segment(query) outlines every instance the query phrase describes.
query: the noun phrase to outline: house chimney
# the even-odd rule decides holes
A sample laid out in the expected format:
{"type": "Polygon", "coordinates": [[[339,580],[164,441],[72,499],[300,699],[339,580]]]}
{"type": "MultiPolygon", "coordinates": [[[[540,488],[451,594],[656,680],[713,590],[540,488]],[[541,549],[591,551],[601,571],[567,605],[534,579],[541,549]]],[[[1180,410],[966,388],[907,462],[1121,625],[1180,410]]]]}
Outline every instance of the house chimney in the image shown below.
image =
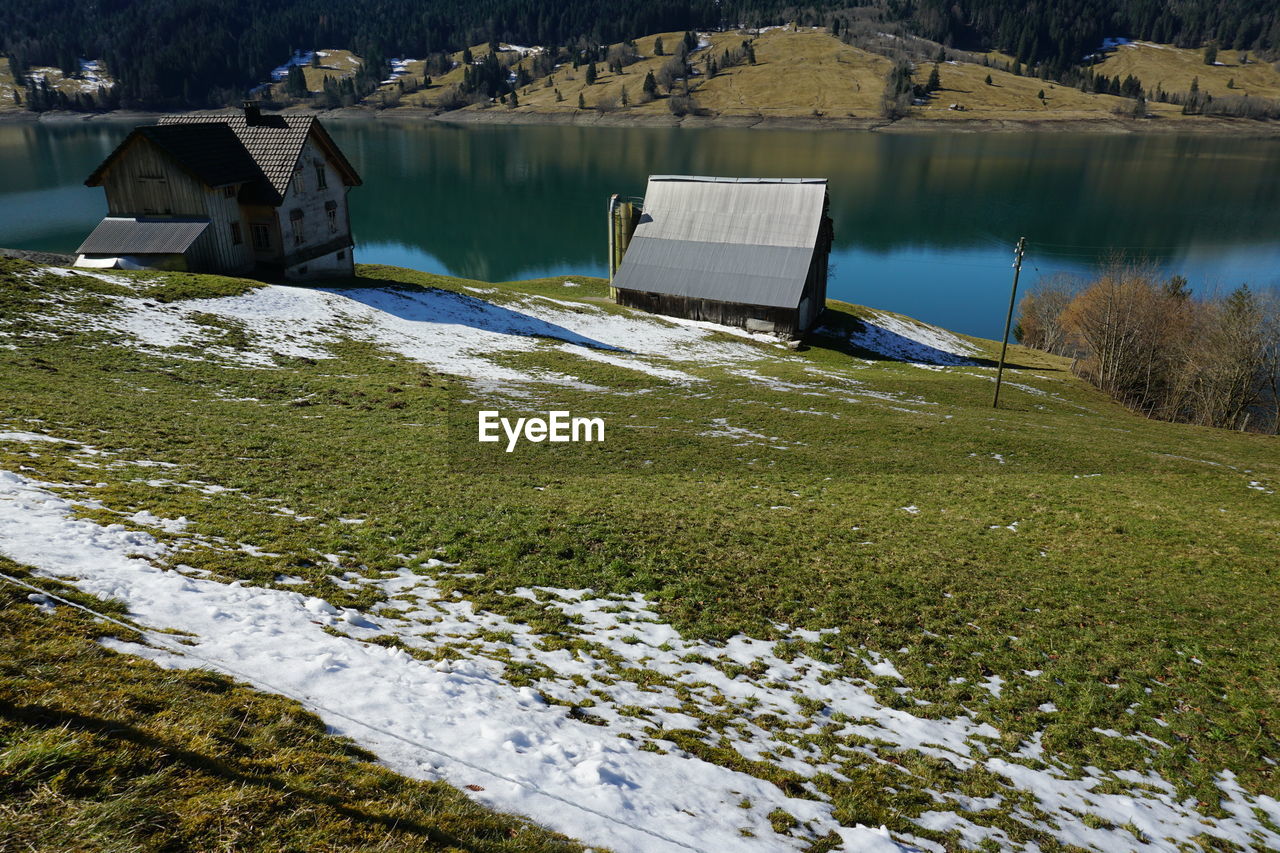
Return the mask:
{"type": "Polygon", "coordinates": [[[243,109],[247,126],[255,126],[260,124],[262,119],[260,106],[258,102],[254,101],[243,101],[243,109]]]}

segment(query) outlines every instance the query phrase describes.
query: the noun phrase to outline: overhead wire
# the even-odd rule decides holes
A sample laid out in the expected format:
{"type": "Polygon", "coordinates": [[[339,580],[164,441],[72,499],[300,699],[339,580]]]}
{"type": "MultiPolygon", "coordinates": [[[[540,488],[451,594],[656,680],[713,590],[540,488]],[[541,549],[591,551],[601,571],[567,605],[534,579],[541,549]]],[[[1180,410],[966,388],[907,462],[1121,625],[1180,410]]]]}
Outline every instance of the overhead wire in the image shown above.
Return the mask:
{"type": "Polygon", "coordinates": [[[645,827],[636,825],[546,790],[535,784],[490,769],[324,705],[311,698],[307,698],[194,652],[188,647],[177,643],[150,629],[128,623],[4,573],[0,571],[0,579],[91,615],[106,622],[142,635],[173,653],[200,661],[214,669],[239,678],[254,686],[291,699],[305,705],[441,757],[472,770],[511,784],[612,823],[695,853],[709,852],[645,827]]]}

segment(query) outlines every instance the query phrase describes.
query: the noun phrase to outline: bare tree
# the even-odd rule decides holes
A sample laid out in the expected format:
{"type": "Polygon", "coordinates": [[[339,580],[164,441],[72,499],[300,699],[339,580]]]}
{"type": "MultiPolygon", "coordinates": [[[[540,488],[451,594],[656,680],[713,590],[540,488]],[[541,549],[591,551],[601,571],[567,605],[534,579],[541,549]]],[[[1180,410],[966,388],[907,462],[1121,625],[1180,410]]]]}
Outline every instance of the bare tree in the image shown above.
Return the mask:
{"type": "Polygon", "coordinates": [[[1062,321],[1063,314],[1082,287],[1080,279],[1068,274],[1057,274],[1040,280],[1020,302],[1019,330],[1021,343],[1058,355],[1076,355],[1070,344],[1069,337],[1062,321]]]}
{"type": "Polygon", "coordinates": [[[1243,285],[1225,298],[1194,300],[1181,276],[1161,281],[1153,271],[1115,263],[1082,290],[1063,279],[1046,280],[1022,300],[1019,329],[1024,344],[1075,357],[1079,374],[1129,407],[1150,416],[1229,429],[1280,430],[1280,300],[1269,294],[1260,297],[1243,285]]]}

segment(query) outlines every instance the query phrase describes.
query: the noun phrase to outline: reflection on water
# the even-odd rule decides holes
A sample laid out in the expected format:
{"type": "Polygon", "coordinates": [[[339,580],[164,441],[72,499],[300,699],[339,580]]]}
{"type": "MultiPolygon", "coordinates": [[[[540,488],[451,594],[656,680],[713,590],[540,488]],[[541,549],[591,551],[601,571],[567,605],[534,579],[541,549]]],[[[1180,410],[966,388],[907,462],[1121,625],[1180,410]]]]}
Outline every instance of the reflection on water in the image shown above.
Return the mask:
{"type": "MultiPolygon", "coordinates": [[[[835,233],[831,296],[900,311],[971,333],[992,336],[1001,329],[1013,242],[1022,234],[1030,240],[1028,279],[1059,270],[1085,272],[1120,247],[1187,276],[1197,288],[1280,284],[1280,149],[1268,140],[1192,137],[1037,134],[960,134],[894,135],[868,133],[539,127],[460,127],[436,124],[332,121],[328,126],[366,181],[351,197],[360,261],[392,263],[494,281],[553,274],[601,274],[605,268],[605,201],[611,192],[639,197],[649,173],[829,177],[835,233]]],[[[0,245],[70,251],[105,211],[100,190],[84,188],[81,181],[127,132],[129,125],[110,123],[1,126],[0,245]]]]}

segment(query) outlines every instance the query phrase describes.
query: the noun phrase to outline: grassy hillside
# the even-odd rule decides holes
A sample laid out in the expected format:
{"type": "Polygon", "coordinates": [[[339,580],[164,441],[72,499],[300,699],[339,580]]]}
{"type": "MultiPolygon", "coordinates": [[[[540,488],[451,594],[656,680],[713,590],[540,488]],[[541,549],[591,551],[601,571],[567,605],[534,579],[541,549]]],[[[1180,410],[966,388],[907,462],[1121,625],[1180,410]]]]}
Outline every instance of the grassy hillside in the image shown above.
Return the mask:
{"type": "Polygon", "coordinates": [[[1203,50],[1180,49],[1172,46],[1143,42],[1136,42],[1117,46],[1096,68],[1111,77],[1133,75],[1153,91],[1158,85],[1171,92],[1186,92],[1195,78],[1201,90],[1216,97],[1247,94],[1252,97],[1280,98],[1280,72],[1275,63],[1262,61],[1243,52],[1246,63],[1241,65],[1242,52],[1230,50],[1219,51],[1216,65],[1205,65],[1203,50]],[[1234,88],[1228,88],[1227,82],[1233,82],[1234,88]]]}
{"type": "Polygon", "coordinates": [[[14,99],[14,93],[18,91],[8,57],[0,56],[0,110],[21,109],[14,99]]]}
{"type": "MultiPolygon", "coordinates": [[[[153,664],[105,650],[98,641],[105,636],[139,640],[134,632],[106,626],[67,606],[34,606],[25,591],[0,583],[0,616],[7,627],[0,639],[0,834],[7,849],[53,850],[373,850],[452,851],[456,850],[565,851],[582,849],[518,819],[489,813],[446,784],[408,780],[376,764],[374,756],[344,739],[326,734],[324,724],[296,703],[250,690],[212,672],[166,672],[153,664]]],[[[103,602],[42,578],[41,586],[100,610],[103,602]]],[[[21,568],[0,557],[0,572],[26,577],[21,568]]]]}
{"type": "MultiPolygon", "coordinates": [[[[745,849],[838,849],[841,831],[884,824],[897,839],[926,846],[1109,850],[1175,842],[1263,848],[1280,845],[1277,723],[1276,555],[1280,461],[1276,440],[1138,419],[1076,380],[1060,359],[1015,347],[1000,410],[991,409],[993,343],[951,335],[874,309],[832,302],[824,329],[796,353],[772,343],[637,315],[608,303],[603,281],[557,279],[495,286],[370,265],[333,293],[184,274],[57,275],[16,261],[0,267],[0,369],[7,395],[0,431],[0,468],[75,506],[79,518],[148,539],[130,546],[211,595],[312,596],[337,608],[313,639],[345,654],[395,653],[408,678],[466,664],[484,671],[486,688],[541,698],[520,713],[610,745],[630,784],[608,802],[566,780],[565,795],[616,804],[688,797],[685,807],[648,818],[668,832],[725,820],[745,849]],[[476,412],[490,407],[514,417],[555,408],[606,419],[604,444],[478,444],[476,412]],[[711,793],[679,787],[694,772],[733,772],[723,808],[700,806],[711,793]],[[669,777],[644,776],[639,767],[676,768],[669,777]]],[[[59,650],[41,633],[29,665],[6,671],[4,731],[59,724],[55,715],[16,721],[11,710],[23,691],[64,689],[59,650]]],[[[424,733],[455,749],[490,736],[432,703],[419,703],[424,733]]],[[[75,658],[75,672],[141,673],[139,691],[188,682],[97,653],[75,658]]],[[[202,655],[215,654],[216,621],[174,625],[202,655]]],[[[357,726],[343,731],[405,773],[415,766],[357,726]]],[[[148,714],[181,719],[187,693],[156,689],[148,714]]],[[[521,799],[520,810],[553,827],[573,810],[521,799]]],[[[226,704],[199,707],[216,726],[235,727],[245,712],[226,704]]],[[[59,701],[103,717],[105,696],[64,693],[59,701]]],[[[525,746],[499,747],[490,759],[523,768],[525,746]]],[[[180,667],[192,665],[138,644],[126,649],[180,667]]],[[[242,746],[244,760],[267,760],[258,738],[242,746]]],[[[53,820],[71,807],[55,797],[39,806],[53,820]]],[[[24,631],[43,625],[19,596],[24,631]]],[[[77,623],[75,638],[107,632],[77,623]]]]}
{"type": "MultiPolygon", "coordinates": [[[[855,119],[872,120],[881,118],[881,99],[891,62],[884,56],[847,45],[821,28],[777,29],[756,35],[748,31],[704,34],[711,46],[693,54],[693,67],[701,73],[705,56],[718,57],[751,38],[758,62],[723,69],[714,75],[696,74],[690,85],[700,116],[855,119]]],[[[937,64],[943,87],[907,112],[911,117],[929,120],[1109,121],[1134,105],[1130,98],[1082,92],[1077,87],[1010,73],[1012,58],[992,52],[985,66],[970,55],[937,64]]],[[[594,117],[604,104],[613,116],[655,119],[670,115],[667,96],[645,103],[640,95],[646,73],[656,72],[670,59],[652,52],[659,34],[668,47],[679,41],[682,33],[663,33],[635,39],[641,59],[618,75],[601,68],[595,85],[586,85],[585,70],[564,66],[520,89],[518,108],[481,103],[465,108],[469,111],[496,110],[492,117],[513,119],[530,114],[594,117]],[[620,106],[624,87],[631,105],[620,106]],[[587,110],[578,109],[580,95],[587,110]]],[[[1204,66],[1202,51],[1137,42],[1112,51],[1095,69],[1109,76],[1134,74],[1152,92],[1159,83],[1167,92],[1185,94],[1194,75],[1209,94],[1248,94],[1269,98],[1280,97],[1280,73],[1270,63],[1252,62],[1240,67],[1236,52],[1223,51],[1219,66],[1204,66]],[[1225,83],[1234,78],[1237,89],[1228,90],[1225,83]]],[[[404,107],[430,107],[440,102],[441,93],[462,81],[462,66],[433,81],[434,85],[403,98],[404,107]]],[[[1173,121],[1185,120],[1178,105],[1152,102],[1147,105],[1152,116],[1173,121]]],[[[935,63],[917,62],[912,77],[917,84],[926,81],[935,63]]],[[[472,48],[477,62],[488,52],[487,45],[472,48]]],[[[526,58],[514,66],[532,70],[532,61],[526,58]]]]}

